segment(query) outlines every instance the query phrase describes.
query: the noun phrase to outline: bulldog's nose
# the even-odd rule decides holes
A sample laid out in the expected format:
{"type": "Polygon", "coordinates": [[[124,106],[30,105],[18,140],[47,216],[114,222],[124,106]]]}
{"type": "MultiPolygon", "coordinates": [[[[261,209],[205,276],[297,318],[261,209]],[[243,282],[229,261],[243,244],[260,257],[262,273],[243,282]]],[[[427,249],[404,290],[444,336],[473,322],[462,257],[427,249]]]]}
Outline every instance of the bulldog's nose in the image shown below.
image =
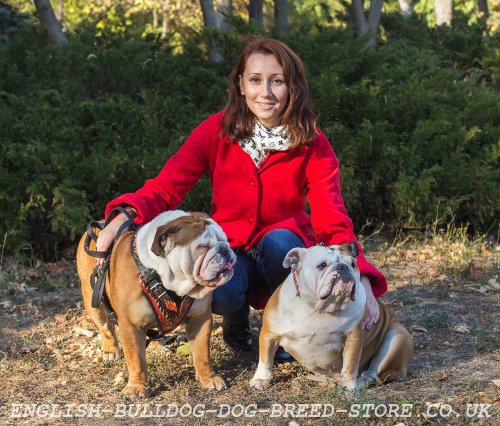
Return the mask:
{"type": "Polygon", "coordinates": [[[229,254],[229,248],[224,244],[219,244],[217,250],[218,254],[226,258],[230,257],[229,254]]]}
{"type": "Polygon", "coordinates": [[[347,265],[340,263],[335,265],[334,265],[333,269],[336,271],[341,272],[348,272],[348,268],[347,265]]]}

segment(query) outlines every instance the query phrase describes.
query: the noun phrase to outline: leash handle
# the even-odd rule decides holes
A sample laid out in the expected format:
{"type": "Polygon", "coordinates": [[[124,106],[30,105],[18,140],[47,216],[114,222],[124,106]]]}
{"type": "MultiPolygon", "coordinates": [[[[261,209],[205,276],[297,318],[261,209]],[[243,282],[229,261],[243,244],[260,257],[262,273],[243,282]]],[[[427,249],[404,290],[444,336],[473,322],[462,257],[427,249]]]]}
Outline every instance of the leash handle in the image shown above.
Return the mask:
{"type": "MultiPolygon", "coordinates": [[[[130,227],[135,228],[135,224],[132,217],[127,209],[123,207],[117,207],[112,209],[105,221],[92,221],[88,224],[86,229],[87,233],[84,243],[84,250],[89,256],[99,258],[104,258],[105,262],[102,266],[96,265],[90,277],[90,283],[93,290],[91,305],[94,308],[98,308],[102,302],[105,290],[106,276],[110,261],[111,253],[114,243],[105,251],[91,250],[90,245],[92,241],[97,242],[98,236],[94,229],[102,230],[113,220],[116,213],[123,213],[128,218],[119,228],[114,241],[116,241],[124,231],[130,227]]],[[[105,301],[108,305],[107,299],[105,301]]]]}
{"type": "Polygon", "coordinates": [[[87,234],[84,244],[84,251],[90,256],[98,258],[106,258],[111,252],[112,246],[105,251],[91,250],[90,245],[92,240],[97,242],[98,237],[94,229],[99,229],[101,232],[114,218],[116,213],[122,213],[128,218],[120,227],[115,238],[115,242],[125,230],[130,227],[135,227],[134,221],[128,210],[125,208],[120,206],[112,209],[105,221],[96,221],[94,220],[89,223],[86,228],[87,234]]]}

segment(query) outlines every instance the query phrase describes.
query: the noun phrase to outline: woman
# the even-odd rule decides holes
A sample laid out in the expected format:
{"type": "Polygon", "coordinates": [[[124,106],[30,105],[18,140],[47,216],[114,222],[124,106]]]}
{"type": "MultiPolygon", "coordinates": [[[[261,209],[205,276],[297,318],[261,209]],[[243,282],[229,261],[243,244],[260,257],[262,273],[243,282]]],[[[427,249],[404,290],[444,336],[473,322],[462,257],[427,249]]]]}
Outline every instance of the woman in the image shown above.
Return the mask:
{"type": "MultiPolygon", "coordinates": [[[[356,240],[341,194],[338,161],[326,137],[316,126],[316,120],[301,60],[291,49],[280,41],[258,37],[250,40],[243,48],[239,59],[230,75],[228,100],[224,110],[208,118],[196,128],[176,154],[169,159],[156,178],[147,181],[137,192],[122,195],[107,205],[106,216],[113,207],[128,206],[133,213],[137,224],[148,222],[162,211],[174,209],[202,175],[208,170],[213,189],[211,217],[224,229],[237,256],[234,277],[226,284],[214,291],[212,305],[213,313],[224,315],[223,334],[225,342],[233,348],[248,349],[252,344],[248,320],[249,304],[257,308],[263,308],[269,296],[290,272],[282,267],[283,260],[289,249],[322,243],[326,245],[339,244],[356,240]],[[311,215],[306,214],[306,198],[309,202],[311,215]]],[[[367,306],[363,324],[367,329],[378,319],[379,313],[376,299],[388,289],[384,276],[366,260],[360,247],[358,263],[362,275],[361,280],[367,294],[367,306]]],[[[100,234],[97,244],[98,250],[106,250],[115,238],[118,229],[126,218],[120,213],[100,234]]]]}

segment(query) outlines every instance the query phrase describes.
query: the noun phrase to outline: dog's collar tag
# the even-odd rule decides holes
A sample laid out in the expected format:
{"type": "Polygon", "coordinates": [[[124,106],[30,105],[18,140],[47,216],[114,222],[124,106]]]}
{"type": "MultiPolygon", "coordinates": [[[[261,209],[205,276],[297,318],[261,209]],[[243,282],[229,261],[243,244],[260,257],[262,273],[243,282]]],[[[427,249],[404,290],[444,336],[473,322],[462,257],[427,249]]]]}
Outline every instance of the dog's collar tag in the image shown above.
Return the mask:
{"type": "Polygon", "coordinates": [[[293,268],[292,271],[292,273],[295,285],[296,292],[296,296],[299,297],[301,296],[300,293],[298,280],[297,273],[297,269],[293,268]]]}

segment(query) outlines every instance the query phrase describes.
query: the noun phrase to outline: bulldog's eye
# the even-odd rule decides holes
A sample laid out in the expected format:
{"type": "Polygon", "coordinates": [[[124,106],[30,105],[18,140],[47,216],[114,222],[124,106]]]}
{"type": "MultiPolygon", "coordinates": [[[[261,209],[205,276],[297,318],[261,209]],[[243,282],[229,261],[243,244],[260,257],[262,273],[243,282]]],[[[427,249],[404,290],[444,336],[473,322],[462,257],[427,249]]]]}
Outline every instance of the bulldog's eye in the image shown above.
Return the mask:
{"type": "Polygon", "coordinates": [[[208,244],[201,244],[197,246],[197,249],[200,250],[208,250],[210,249],[210,245],[208,244]]]}
{"type": "Polygon", "coordinates": [[[317,267],[319,270],[323,270],[327,267],[327,263],[326,262],[322,262],[322,263],[317,266],[317,267]]]}

